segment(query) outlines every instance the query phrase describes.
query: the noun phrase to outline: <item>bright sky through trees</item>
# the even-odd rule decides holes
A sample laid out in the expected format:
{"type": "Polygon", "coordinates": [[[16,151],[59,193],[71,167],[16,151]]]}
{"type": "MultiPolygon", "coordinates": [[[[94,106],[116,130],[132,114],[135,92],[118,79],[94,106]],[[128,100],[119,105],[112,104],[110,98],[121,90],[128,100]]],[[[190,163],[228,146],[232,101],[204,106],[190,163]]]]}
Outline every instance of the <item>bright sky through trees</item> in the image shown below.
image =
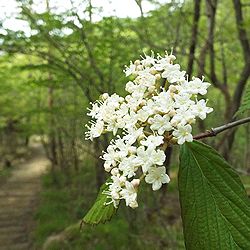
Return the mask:
{"type": "MultiPolygon", "coordinates": [[[[96,8],[94,11],[93,19],[97,21],[100,20],[103,16],[107,16],[114,15],[120,17],[130,17],[134,18],[139,16],[140,14],[139,8],[134,0],[127,0],[123,1],[119,0],[93,0],[92,3],[93,7],[96,8]],[[97,14],[98,10],[96,9],[101,9],[101,14],[97,14]]],[[[4,27],[10,29],[17,31],[18,30],[22,30],[29,33],[29,29],[27,25],[24,21],[18,20],[16,18],[16,14],[18,11],[18,4],[16,0],[10,0],[7,2],[3,0],[0,0],[0,15],[1,19],[5,16],[4,27]]],[[[71,8],[72,6],[70,0],[50,0],[50,6],[52,11],[57,13],[62,12],[71,8]]],[[[46,0],[34,0],[34,9],[40,12],[45,11],[46,7],[46,0]]],[[[143,4],[143,8],[145,12],[146,12],[156,7],[150,3],[145,1],[143,4]]],[[[74,1],[74,5],[76,8],[78,2],[79,6],[83,1],[74,1]]],[[[161,3],[168,2],[167,0],[162,0],[161,3]]]]}

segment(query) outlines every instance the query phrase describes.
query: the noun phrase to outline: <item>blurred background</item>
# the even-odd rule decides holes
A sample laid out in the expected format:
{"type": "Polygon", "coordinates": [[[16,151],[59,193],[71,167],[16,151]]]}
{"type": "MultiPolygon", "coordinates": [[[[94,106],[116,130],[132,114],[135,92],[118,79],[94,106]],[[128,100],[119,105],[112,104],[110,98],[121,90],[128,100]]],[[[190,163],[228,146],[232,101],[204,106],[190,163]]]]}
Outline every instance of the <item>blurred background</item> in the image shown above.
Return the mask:
{"type": "MultiPolygon", "coordinates": [[[[107,146],[111,137],[107,134],[91,143],[84,141],[85,124],[88,122],[87,107],[104,92],[124,94],[124,87],[127,81],[123,73],[124,65],[146,53],[151,54],[151,50],[164,54],[164,50],[175,53],[178,61],[190,76],[205,76],[205,80],[212,84],[208,92],[209,105],[215,109],[205,121],[197,121],[194,133],[202,132],[209,128],[218,126],[233,120],[245,93],[249,89],[250,61],[250,0],[244,0],[164,0],[98,0],[0,0],[0,197],[0,249],[47,249],[51,250],[74,249],[104,249],[150,249],[185,249],[183,239],[179,205],[177,180],[178,170],[178,148],[168,149],[166,163],[171,179],[171,183],[155,193],[145,184],[139,194],[139,208],[133,210],[122,205],[110,223],[93,227],[85,225],[79,230],[80,221],[94,202],[99,188],[106,178],[99,155],[107,146]]],[[[220,151],[239,173],[246,188],[250,192],[250,125],[248,124],[204,141],[220,151]]]]}

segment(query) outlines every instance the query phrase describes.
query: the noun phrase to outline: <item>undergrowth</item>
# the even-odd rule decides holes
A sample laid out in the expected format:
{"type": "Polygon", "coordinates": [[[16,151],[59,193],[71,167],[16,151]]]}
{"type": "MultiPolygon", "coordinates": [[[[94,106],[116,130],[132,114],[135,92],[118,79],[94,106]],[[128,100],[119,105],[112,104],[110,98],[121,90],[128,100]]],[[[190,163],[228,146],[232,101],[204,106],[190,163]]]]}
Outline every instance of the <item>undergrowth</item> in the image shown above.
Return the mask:
{"type": "Polygon", "coordinates": [[[69,173],[66,175],[59,173],[56,174],[56,183],[50,172],[43,177],[43,189],[39,207],[35,217],[37,225],[34,234],[35,247],[39,249],[43,246],[49,236],[57,236],[47,244],[47,250],[107,250],[144,249],[148,250],[167,249],[180,250],[184,248],[177,189],[177,170],[175,167],[171,173],[171,185],[162,191],[154,192],[144,185],[141,200],[141,206],[135,210],[128,211],[125,207],[121,206],[119,213],[109,223],[92,227],[93,226],[83,225],[80,231],[80,222],[83,216],[87,211],[92,203],[97,191],[95,183],[88,181],[94,178],[94,168],[89,166],[85,166],[77,173],[69,173]]]}

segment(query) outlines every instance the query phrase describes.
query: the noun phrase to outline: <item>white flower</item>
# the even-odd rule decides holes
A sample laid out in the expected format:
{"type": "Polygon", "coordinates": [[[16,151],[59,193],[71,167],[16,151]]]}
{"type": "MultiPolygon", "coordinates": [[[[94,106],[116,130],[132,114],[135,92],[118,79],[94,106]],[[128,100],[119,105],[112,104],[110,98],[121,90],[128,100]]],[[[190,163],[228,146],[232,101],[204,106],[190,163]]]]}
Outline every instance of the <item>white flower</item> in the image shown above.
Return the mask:
{"type": "Polygon", "coordinates": [[[144,93],[140,94],[139,95],[137,91],[136,94],[137,94],[135,97],[135,92],[133,93],[134,95],[127,95],[125,98],[125,99],[127,103],[128,108],[132,111],[135,112],[139,106],[143,99],[143,97],[144,93]]]}
{"type": "Polygon", "coordinates": [[[191,101],[191,95],[187,93],[181,93],[179,94],[174,94],[175,105],[174,103],[175,108],[186,108],[186,109],[195,103],[192,99],[191,101]]]}
{"type": "Polygon", "coordinates": [[[122,186],[123,186],[126,180],[127,179],[122,177],[116,176],[111,176],[112,182],[105,184],[109,186],[107,191],[103,191],[103,194],[106,194],[108,199],[110,199],[110,201],[105,203],[105,205],[109,205],[109,204],[113,203],[114,207],[118,207],[120,196],[120,191],[122,190],[122,186]]]}
{"type": "Polygon", "coordinates": [[[96,116],[99,112],[100,108],[98,103],[91,103],[92,107],[90,110],[89,108],[87,109],[91,112],[87,113],[87,115],[92,117],[93,118],[98,118],[96,116]]]}
{"type": "Polygon", "coordinates": [[[124,187],[120,193],[121,196],[124,200],[125,198],[126,206],[131,206],[129,207],[134,208],[138,207],[138,204],[136,198],[137,200],[137,192],[135,188],[131,182],[126,181],[125,184],[125,189],[124,187]]]}
{"type": "Polygon", "coordinates": [[[119,108],[116,112],[116,116],[119,118],[121,118],[128,114],[129,109],[127,104],[126,103],[122,103],[119,108]]]}
{"type": "Polygon", "coordinates": [[[140,145],[146,146],[151,149],[155,149],[158,145],[159,146],[164,143],[164,137],[162,136],[150,135],[150,136],[146,138],[147,139],[140,142],[142,144],[140,145]]]}
{"type": "Polygon", "coordinates": [[[128,128],[127,133],[127,134],[128,135],[124,136],[124,140],[126,140],[128,144],[132,145],[139,137],[143,137],[144,136],[143,129],[143,128],[136,129],[132,127],[130,128],[128,128]]]}
{"type": "Polygon", "coordinates": [[[128,144],[127,141],[123,140],[125,139],[118,136],[119,137],[115,140],[111,140],[110,144],[107,149],[107,153],[110,154],[114,155],[116,158],[116,160],[123,157],[126,157],[131,149],[131,148],[135,148],[130,145],[132,144],[128,144]],[[114,153],[115,151],[115,155],[114,153]]]}
{"type": "Polygon", "coordinates": [[[116,147],[116,152],[120,159],[121,159],[127,156],[129,153],[134,147],[131,146],[131,144],[127,143],[128,142],[123,139],[125,138],[118,138],[117,140],[113,141],[114,145],[115,149],[116,147]]]}
{"type": "Polygon", "coordinates": [[[100,96],[99,100],[91,104],[88,114],[93,120],[87,126],[86,138],[92,140],[104,133],[108,132],[112,132],[116,139],[111,140],[106,152],[103,153],[104,167],[107,172],[110,172],[112,181],[107,184],[109,188],[103,192],[107,195],[107,200],[106,204],[112,204],[117,207],[121,199],[125,200],[127,206],[134,208],[138,206],[137,200],[137,189],[139,188],[140,182],[144,177],[146,182],[152,184],[153,190],[157,190],[165,183],[169,183],[169,178],[163,165],[166,158],[164,151],[164,146],[173,143],[183,144],[184,142],[193,140],[191,124],[195,123],[197,118],[205,119],[208,113],[212,112],[212,108],[206,106],[207,102],[205,99],[198,99],[198,95],[203,95],[207,93],[207,89],[210,84],[201,79],[193,77],[190,82],[185,75],[185,71],[182,71],[179,64],[174,64],[175,56],[166,54],[163,58],[159,55],[155,58],[153,52],[151,56],[145,55],[141,60],[137,60],[124,69],[126,76],[133,75],[134,80],[126,83],[125,90],[129,93],[124,98],[116,94],[110,96],[106,93],[100,96]]]}
{"type": "Polygon", "coordinates": [[[142,65],[146,67],[150,67],[150,66],[155,64],[156,59],[154,57],[152,52],[152,56],[145,55],[145,59],[144,57],[143,60],[141,60],[142,65]]]}
{"type": "Polygon", "coordinates": [[[131,95],[134,99],[139,100],[143,99],[145,93],[147,89],[148,88],[144,85],[142,84],[138,84],[140,85],[137,85],[137,87],[135,91],[133,91],[131,95]]]}
{"type": "Polygon", "coordinates": [[[165,132],[166,131],[171,131],[173,128],[170,122],[169,123],[170,117],[167,115],[162,116],[158,114],[153,117],[155,118],[151,118],[149,121],[150,125],[151,124],[150,128],[155,131],[157,131],[159,135],[163,135],[165,132]]]}
{"type": "Polygon", "coordinates": [[[142,122],[145,122],[151,114],[150,110],[146,108],[141,108],[143,109],[140,109],[137,113],[138,120],[142,122]]]}
{"type": "Polygon", "coordinates": [[[85,133],[86,137],[86,139],[94,140],[93,139],[93,138],[97,138],[98,137],[103,133],[104,129],[104,122],[100,120],[95,123],[94,123],[90,126],[86,125],[86,127],[90,130],[85,133]]]}
{"type": "Polygon", "coordinates": [[[144,122],[154,113],[154,109],[152,105],[155,104],[152,101],[150,102],[148,102],[147,105],[143,106],[137,113],[138,120],[144,122]]]}
{"type": "Polygon", "coordinates": [[[123,124],[117,122],[117,117],[115,116],[111,116],[108,121],[106,118],[107,126],[107,131],[113,131],[113,135],[116,135],[118,130],[118,129],[123,127],[124,123],[121,123],[123,124]]]}
{"type": "Polygon", "coordinates": [[[200,99],[202,100],[199,100],[196,104],[192,106],[192,109],[193,113],[201,119],[203,120],[205,119],[207,114],[212,112],[213,110],[214,109],[206,106],[206,101],[204,99],[200,99]]]}
{"type": "Polygon", "coordinates": [[[111,166],[116,166],[117,163],[116,163],[119,159],[119,154],[115,151],[115,147],[113,145],[109,145],[107,149],[107,152],[103,155],[102,159],[105,160],[104,167],[107,172],[109,172],[111,170],[111,166]]]}
{"type": "Polygon", "coordinates": [[[166,170],[164,166],[162,167],[153,167],[149,169],[148,173],[145,178],[145,182],[151,184],[152,184],[152,189],[155,191],[160,189],[162,185],[162,184],[169,183],[170,181],[170,179],[168,175],[166,174],[166,170]]]}
{"type": "MultiPolygon", "coordinates": [[[[153,157],[152,161],[153,165],[163,165],[164,162],[166,158],[165,154],[163,150],[157,149],[159,150],[156,150],[152,151],[152,152],[151,156],[153,157]]],[[[150,150],[149,148],[148,150],[150,150]]]]}
{"type": "Polygon", "coordinates": [[[174,108],[174,103],[173,99],[168,91],[164,91],[162,92],[156,96],[153,97],[155,104],[155,108],[158,112],[165,113],[171,112],[174,108]]]}
{"type": "Polygon", "coordinates": [[[124,122],[124,129],[127,129],[134,128],[136,123],[138,122],[138,118],[137,114],[133,111],[130,111],[129,113],[122,118],[124,122]]]}
{"type": "Polygon", "coordinates": [[[165,57],[166,58],[163,58],[159,59],[155,65],[154,64],[154,68],[158,71],[163,71],[165,67],[166,69],[170,63],[170,60],[169,59],[165,57]]]}
{"type": "Polygon", "coordinates": [[[150,87],[154,85],[156,80],[156,79],[155,75],[150,74],[149,72],[143,72],[142,74],[141,72],[135,80],[136,83],[143,86],[150,87]]]}
{"type": "Polygon", "coordinates": [[[149,148],[145,150],[146,149],[142,146],[141,146],[137,149],[137,153],[138,159],[139,160],[142,167],[143,174],[144,173],[145,173],[154,165],[163,165],[164,162],[166,158],[164,151],[160,150],[161,149],[156,150],[149,148]]]}
{"type": "Polygon", "coordinates": [[[179,125],[186,125],[187,123],[191,124],[195,122],[195,116],[191,109],[190,111],[189,108],[188,110],[185,106],[176,110],[176,114],[173,117],[171,121],[171,125],[174,127],[177,127],[179,125]]]}
{"type": "Polygon", "coordinates": [[[161,71],[168,67],[169,64],[173,64],[172,63],[176,58],[175,56],[171,54],[169,55],[166,53],[165,57],[161,57],[158,53],[157,59],[158,59],[155,64],[154,66],[156,70],[161,71]]]}
{"type": "Polygon", "coordinates": [[[133,64],[131,60],[129,68],[128,66],[125,66],[125,68],[124,72],[126,76],[126,77],[131,75],[132,74],[136,74],[136,65],[133,64]]]}
{"type": "Polygon", "coordinates": [[[139,85],[134,84],[132,81],[128,81],[130,82],[127,82],[125,90],[130,93],[133,93],[135,90],[136,92],[136,90],[138,86],[139,85]]]}
{"type": "Polygon", "coordinates": [[[169,83],[181,82],[185,80],[185,77],[184,77],[186,73],[185,71],[180,71],[180,65],[178,64],[169,64],[164,68],[164,72],[162,74],[162,78],[166,78],[167,79],[169,83]]]}
{"type": "Polygon", "coordinates": [[[129,178],[130,178],[136,175],[136,171],[137,171],[140,164],[141,163],[135,155],[131,155],[131,156],[124,158],[122,160],[118,167],[119,167],[119,171],[120,169],[123,173],[123,175],[128,177],[129,178]]]}
{"type": "Polygon", "coordinates": [[[207,82],[202,82],[204,81],[198,78],[194,77],[193,77],[192,81],[188,82],[186,85],[187,88],[190,93],[194,94],[198,94],[205,95],[207,93],[207,89],[211,84],[207,82]]]}
{"type": "Polygon", "coordinates": [[[188,124],[184,126],[183,125],[179,125],[175,131],[174,129],[173,136],[178,140],[177,142],[178,144],[182,144],[186,141],[189,142],[193,141],[193,138],[191,133],[192,129],[191,125],[188,124]]]}

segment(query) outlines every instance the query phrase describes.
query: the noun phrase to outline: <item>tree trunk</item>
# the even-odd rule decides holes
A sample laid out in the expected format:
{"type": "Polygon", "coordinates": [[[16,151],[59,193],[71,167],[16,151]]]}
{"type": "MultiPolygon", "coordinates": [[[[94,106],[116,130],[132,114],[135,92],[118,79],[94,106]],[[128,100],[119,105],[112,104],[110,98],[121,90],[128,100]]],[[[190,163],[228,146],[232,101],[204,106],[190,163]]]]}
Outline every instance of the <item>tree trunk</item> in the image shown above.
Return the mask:
{"type": "Polygon", "coordinates": [[[195,51],[197,43],[198,27],[199,20],[200,16],[200,6],[201,0],[195,0],[194,8],[193,23],[192,28],[190,45],[189,50],[189,54],[187,70],[187,74],[191,77],[193,71],[193,67],[195,55],[195,51]]]}

